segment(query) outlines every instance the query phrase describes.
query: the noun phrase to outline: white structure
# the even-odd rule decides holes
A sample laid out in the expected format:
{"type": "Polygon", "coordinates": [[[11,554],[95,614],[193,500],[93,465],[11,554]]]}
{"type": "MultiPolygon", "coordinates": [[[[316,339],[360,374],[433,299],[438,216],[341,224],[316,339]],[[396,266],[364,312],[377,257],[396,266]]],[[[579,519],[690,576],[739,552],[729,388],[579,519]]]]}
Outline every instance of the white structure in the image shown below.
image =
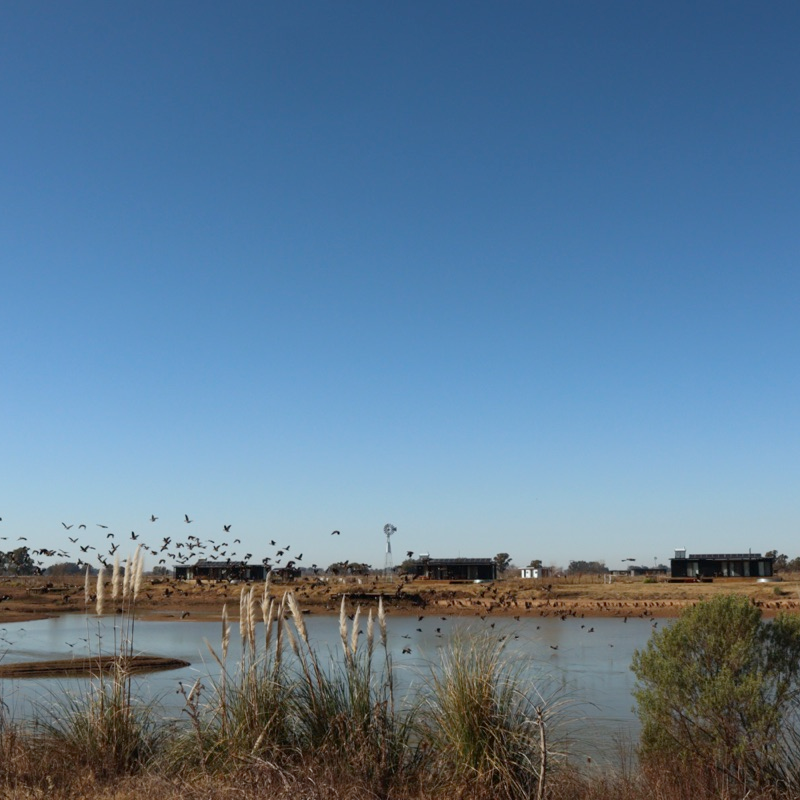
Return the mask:
{"type": "Polygon", "coordinates": [[[541,568],[526,567],[520,569],[520,577],[524,579],[538,579],[542,577],[542,572],[541,568]]]}

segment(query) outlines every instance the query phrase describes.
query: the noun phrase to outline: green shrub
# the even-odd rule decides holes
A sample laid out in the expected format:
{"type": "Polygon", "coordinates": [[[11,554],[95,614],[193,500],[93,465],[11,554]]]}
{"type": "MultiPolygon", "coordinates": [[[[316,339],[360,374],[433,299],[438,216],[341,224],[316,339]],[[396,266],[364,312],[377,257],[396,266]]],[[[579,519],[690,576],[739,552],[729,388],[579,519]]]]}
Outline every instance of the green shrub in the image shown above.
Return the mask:
{"type": "Polygon", "coordinates": [[[798,778],[798,735],[796,709],[800,694],[800,617],[780,616],[770,623],[762,621],[760,610],[743,597],[728,594],[687,609],[675,623],[654,633],[644,650],[635,652],[631,667],[638,681],[634,692],[642,725],[640,750],[643,761],[670,758],[708,767],[746,786],[795,786],[798,778]]]}

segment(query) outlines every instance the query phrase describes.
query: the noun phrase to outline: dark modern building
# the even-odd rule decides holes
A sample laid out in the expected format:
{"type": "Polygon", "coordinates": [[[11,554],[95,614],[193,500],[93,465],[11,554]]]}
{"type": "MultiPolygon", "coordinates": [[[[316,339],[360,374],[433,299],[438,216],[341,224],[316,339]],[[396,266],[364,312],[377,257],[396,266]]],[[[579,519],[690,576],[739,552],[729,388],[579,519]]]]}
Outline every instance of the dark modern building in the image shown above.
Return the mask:
{"type": "Polygon", "coordinates": [[[414,561],[409,573],[431,580],[471,581],[480,580],[495,580],[497,576],[497,565],[493,558],[471,558],[435,559],[428,556],[422,556],[414,561]]]}
{"type": "Polygon", "coordinates": [[[180,580],[240,580],[253,581],[266,580],[266,567],[261,564],[248,564],[238,561],[214,561],[200,560],[193,565],[175,566],[175,579],[180,580]]]}
{"type": "Polygon", "coordinates": [[[673,578],[712,578],[735,577],[771,577],[773,573],[773,558],[763,556],[759,553],[729,554],[692,554],[686,555],[686,550],[676,550],[675,558],[671,559],[671,574],[673,578]]]}

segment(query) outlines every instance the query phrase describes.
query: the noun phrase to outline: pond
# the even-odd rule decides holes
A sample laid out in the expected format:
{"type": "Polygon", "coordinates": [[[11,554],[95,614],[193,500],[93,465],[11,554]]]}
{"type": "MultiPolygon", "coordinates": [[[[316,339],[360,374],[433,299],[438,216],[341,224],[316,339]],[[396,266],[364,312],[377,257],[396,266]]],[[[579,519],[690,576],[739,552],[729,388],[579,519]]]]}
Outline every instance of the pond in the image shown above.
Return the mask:
{"type": "MultiPolygon", "coordinates": [[[[644,647],[656,623],[642,618],[544,618],[469,618],[427,614],[422,618],[389,614],[387,620],[389,646],[396,671],[396,684],[400,693],[413,696],[424,684],[439,659],[440,648],[447,647],[457,633],[482,633],[503,638],[507,656],[522,676],[527,691],[557,705],[564,735],[572,741],[571,746],[600,759],[620,742],[636,739],[639,724],[633,711],[634,677],[629,668],[634,650],[644,647]]],[[[135,691],[146,702],[157,701],[166,718],[180,719],[183,706],[180,683],[189,686],[200,676],[206,685],[219,676],[220,668],[210,654],[206,641],[219,652],[221,629],[220,621],[178,621],[136,620],[134,634],[135,652],[180,658],[191,663],[189,667],[134,678],[135,691]]],[[[114,619],[66,615],[58,617],[7,625],[1,628],[2,663],[84,656],[114,650],[115,637],[120,637],[114,619]]],[[[0,680],[1,697],[12,719],[29,719],[56,708],[66,693],[85,693],[89,683],[84,679],[0,680]]],[[[312,646],[322,656],[342,657],[336,616],[307,616],[306,621],[312,646]]],[[[238,624],[233,622],[229,660],[232,668],[240,654],[238,624]]],[[[362,618],[360,629],[366,630],[366,618],[362,618]]]]}

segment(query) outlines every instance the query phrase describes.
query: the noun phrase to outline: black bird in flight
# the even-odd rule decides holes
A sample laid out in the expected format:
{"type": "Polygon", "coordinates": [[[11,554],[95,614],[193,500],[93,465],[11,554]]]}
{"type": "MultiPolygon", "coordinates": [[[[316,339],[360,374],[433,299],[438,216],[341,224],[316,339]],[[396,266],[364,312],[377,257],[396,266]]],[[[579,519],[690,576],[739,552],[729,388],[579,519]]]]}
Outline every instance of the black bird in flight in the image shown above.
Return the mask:
{"type": "Polygon", "coordinates": [[[412,558],[413,556],[413,551],[407,551],[407,556],[408,558],[412,558]]]}
{"type": "Polygon", "coordinates": [[[335,530],[330,534],[333,535],[340,535],[340,531],[339,530],[335,530]]]}
{"type": "Polygon", "coordinates": [[[138,539],[138,534],[132,531],[130,536],[131,540],[135,540],[138,539]]]}
{"type": "Polygon", "coordinates": [[[229,532],[230,532],[231,526],[231,524],[227,524],[226,526],[224,523],[223,528],[226,533],[229,532]]]}
{"type": "Polygon", "coordinates": [[[158,520],[159,519],[157,516],[153,515],[151,515],[150,520],[152,522],[154,522],[158,520]]]}
{"type": "Polygon", "coordinates": [[[64,528],[68,530],[72,528],[70,527],[73,527],[73,524],[68,525],[62,521],[62,523],[61,523],[64,528]]]}
{"type": "Polygon", "coordinates": [[[103,528],[103,529],[107,529],[108,527],[107,525],[101,524],[97,524],[97,526],[103,528]]]}
{"type": "Polygon", "coordinates": [[[186,523],[190,523],[193,521],[189,518],[188,514],[185,514],[185,521],[186,523]]]}
{"type": "Polygon", "coordinates": [[[86,529],[86,524],[81,524],[77,527],[79,527],[79,529],[86,529]]]}
{"type": "Polygon", "coordinates": [[[68,537],[71,542],[73,543],[77,543],[79,539],[77,538],[79,537],[72,538],[74,537],[68,537]]]}

